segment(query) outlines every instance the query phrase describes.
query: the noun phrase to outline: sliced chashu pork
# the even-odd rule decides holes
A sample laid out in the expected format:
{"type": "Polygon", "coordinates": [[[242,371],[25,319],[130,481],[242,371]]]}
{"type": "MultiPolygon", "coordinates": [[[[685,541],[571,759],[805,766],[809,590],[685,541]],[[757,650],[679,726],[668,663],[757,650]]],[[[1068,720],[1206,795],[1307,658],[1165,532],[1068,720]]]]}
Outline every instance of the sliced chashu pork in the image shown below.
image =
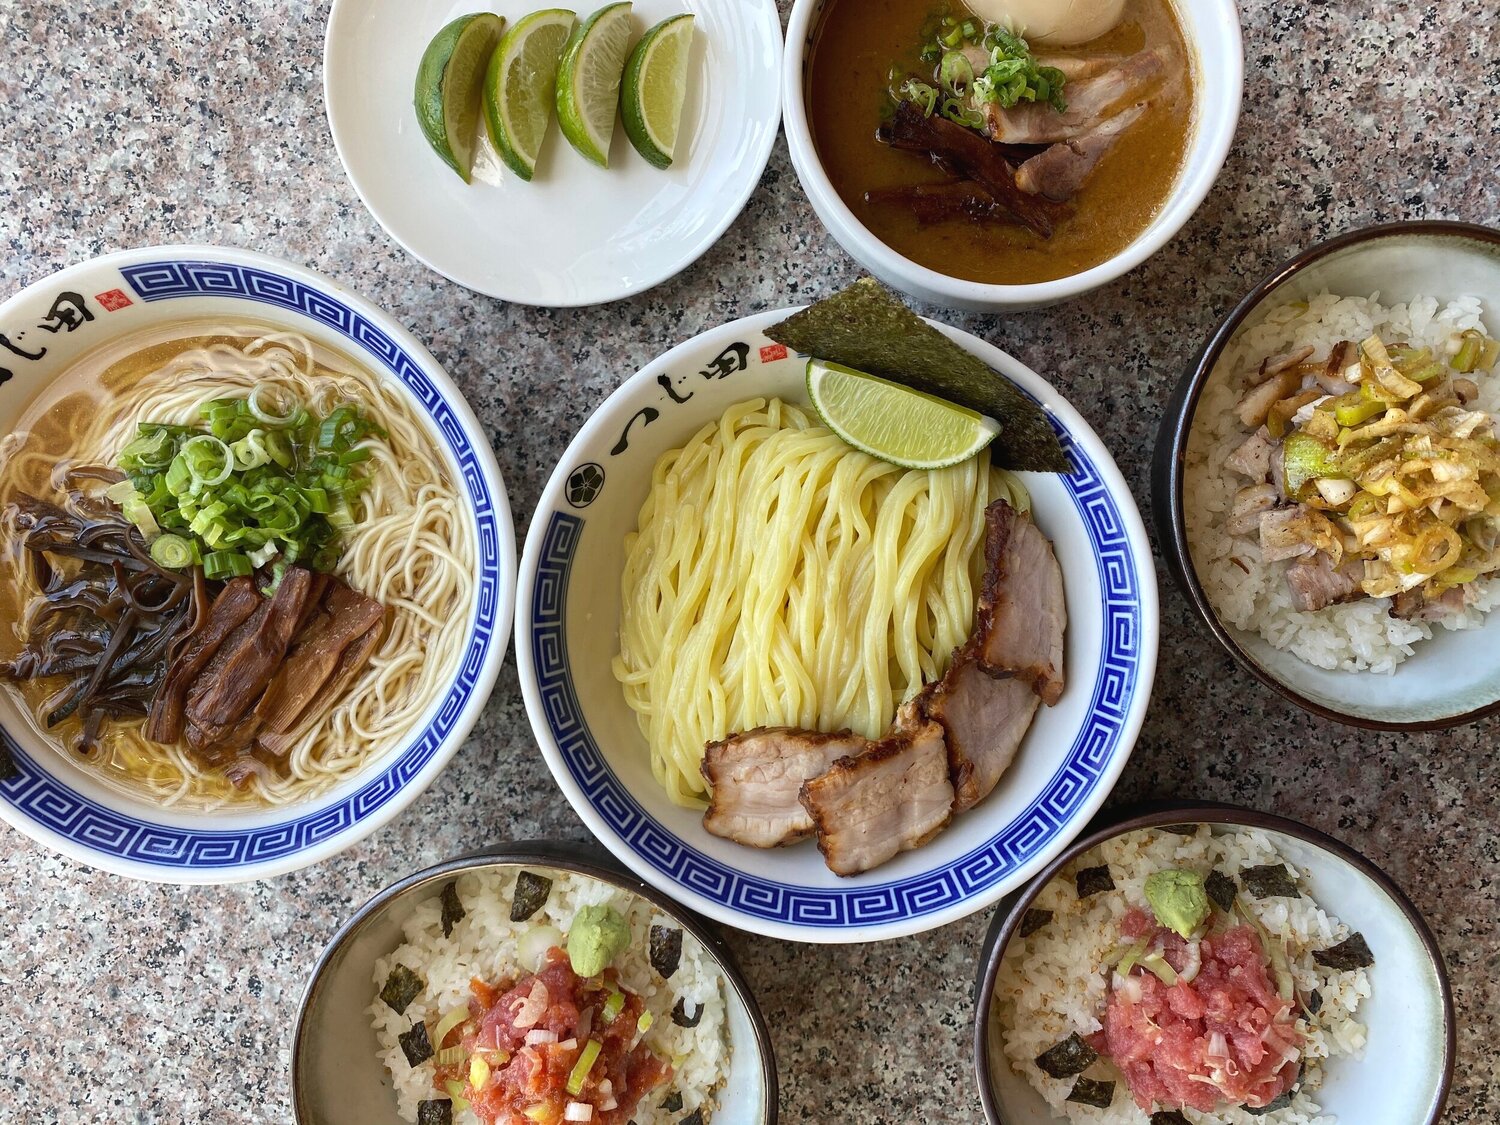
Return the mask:
{"type": "Polygon", "coordinates": [[[1066,624],[1066,609],[1062,575],[1051,545],[1027,514],[1019,514],[1005,501],[996,501],[986,509],[985,578],[976,612],[977,655],[990,674],[1012,674],[1031,685],[1046,704],[1055,705],[1065,688],[1063,644],[1066,624]]]}
{"type": "Polygon", "coordinates": [[[1051,144],[1072,139],[1092,129],[1107,110],[1126,100],[1135,101],[1163,70],[1162,56],[1152,49],[1129,56],[1118,66],[1092,77],[1067,83],[1064,90],[1067,107],[1062,113],[1046,102],[1026,102],[1004,109],[994,102],[986,108],[988,133],[993,140],[1007,144],[1051,144]]]}
{"type": "Polygon", "coordinates": [[[839,875],[854,875],[882,864],[900,852],[921,846],[944,828],[951,819],[954,797],[941,725],[932,721],[912,730],[894,730],[859,756],[839,758],[821,775],[802,784],[801,801],[816,828],[819,847],[829,868],[839,875]]]}
{"type": "Polygon", "coordinates": [[[762,727],[707,744],[700,768],[711,789],[710,805],[704,815],[704,826],[710,833],[751,847],[768,848],[794,843],[813,834],[813,820],[799,800],[803,783],[826,772],[838,758],[860,755],[872,745],[869,740],[847,731],[830,734],[787,727],[762,727]]]}
{"type": "Polygon", "coordinates": [[[1054,144],[1021,164],[1016,173],[1016,184],[1023,191],[1060,203],[1069,201],[1079,192],[1099,163],[1123,133],[1140,120],[1149,106],[1149,102],[1139,102],[1100,122],[1095,126],[1071,139],[1054,144]]]}

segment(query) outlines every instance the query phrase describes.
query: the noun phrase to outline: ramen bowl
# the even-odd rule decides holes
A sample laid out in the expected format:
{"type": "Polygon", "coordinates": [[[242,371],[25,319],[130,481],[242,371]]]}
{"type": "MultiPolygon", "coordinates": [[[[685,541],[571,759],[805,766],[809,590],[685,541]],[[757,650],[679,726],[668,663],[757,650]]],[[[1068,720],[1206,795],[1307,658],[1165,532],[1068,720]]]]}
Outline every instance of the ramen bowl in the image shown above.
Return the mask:
{"type": "Polygon", "coordinates": [[[215,809],[187,803],[164,804],[86,764],[46,737],[12,691],[1,692],[0,816],[18,830],[84,864],[135,877],[182,883],[217,883],[276,875],[326,858],[388,822],[432,781],[464,741],[492,687],[509,635],[514,589],[513,535],[507,495],[487,439],[459,392],[431,355],[401,326],[368,302],[319,274],[259,255],[215,247],[157,247],[114,254],[74,267],[30,286],[0,305],[0,332],[11,347],[0,365],[0,433],[10,434],[30,404],[76,363],[105,349],[128,348],[134,339],[159,339],[172,325],[211,321],[295,333],[347,359],[394,395],[440,457],[475,545],[475,581],[451,669],[418,719],[333,786],[302,801],[252,807],[238,802],[215,809]]]}
{"type": "Polygon", "coordinates": [[[831,0],[796,0],[789,18],[781,77],[784,127],[794,169],[816,215],[837,243],[854,259],[886,283],[924,301],[953,308],[989,312],[1037,308],[1072,299],[1118,279],[1165,246],[1196,211],[1217,178],[1236,132],[1243,89],[1243,51],[1239,15],[1232,0],[1173,4],[1194,69],[1196,95],[1188,140],[1175,181],[1148,225],[1128,245],[1092,267],[1054,280],[1024,284],[990,284],[954,277],[914,261],[886,244],[861,222],[837,191],[815,143],[807,92],[810,58],[820,15],[831,0]]]}
{"type": "MultiPolygon", "coordinates": [[[[500,846],[455,858],[412,875],[379,892],[337,931],[315,965],[302,998],[291,1046],[291,1097],[298,1125],[398,1125],[402,1122],[369,1013],[376,994],[375,965],[403,943],[403,927],[423,903],[439,895],[445,886],[468,876],[502,880],[522,869],[552,880],[596,880],[649,905],[653,918],[691,934],[702,949],[701,966],[720,976],[728,1063],[716,1092],[711,1120],[719,1125],[776,1125],[778,1110],[776,1065],[769,1034],[758,1006],[727,945],[712,929],[599,853],[596,846],[565,842],[530,841],[500,846]]],[[[495,943],[482,949],[471,963],[483,964],[495,943]]],[[[663,982],[669,990],[682,973],[676,972],[663,982]]]]}
{"type": "Polygon", "coordinates": [[[1042,709],[1016,761],[991,795],[930,842],[862,875],[843,879],[830,871],[812,842],[762,852],[708,834],[699,811],[674,805],[653,776],[648,747],[610,665],[618,647],[625,535],[634,530],[657,460],[736,403],[766,395],[805,405],[805,362],[763,333],[792,310],[760,314],[712,330],[675,348],[625,381],[588,420],[565,454],[543,494],[528,534],[518,588],[517,655],[520,682],[532,728],[560,788],[594,835],[639,876],[700,913],[749,931],[806,942],[855,942],[917,933],[978,911],[1023,882],[1085,824],[1113,786],[1139,732],[1155,670],[1158,622],[1154,570],[1143,526],[1128,488],[1098,437],[1049,384],[1010,357],[972,335],[941,329],[1040,403],[1076,469],[1071,475],[1023,474],[1038,526],[1052,540],[1062,569],[1067,603],[1066,689],[1056,707],[1042,709]]]}
{"type": "MultiPolygon", "coordinates": [[[[1006,1054],[997,991],[1007,950],[1019,933],[1028,911],[1055,876],[1085,852],[1128,833],[1182,831],[1206,824],[1213,836],[1258,832],[1282,859],[1291,862],[1303,874],[1301,904],[1313,904],[1364,936],[1375,960],[1368,970],[1369,995],[1362,998],[1352,1016],[1367,1029],[1363,1052],[1327,1059],[1320,1084],[1311,1093],[1329,1119],[1342,1122],[1399,1121],[1416,1125],[1433,1125],[1440,1120],[1451,1082],[1455,1053],[1455,1017],[1447,973],[1435,938],[1415,906],[1389,876],[1353,848],[1299,822],[1246,808],[1201,802],[1174,801],[1109,812],[1056,857],[1028,886],[1006,898],[992,920],[979,960],[975,986],[974,1060],[981,1098],[989,1125],[1042,1125],[1061,1120],[1006,1054]]],[[[1113,1106],[1117,1112],[1130,1103],[1124,1089],[1116,1089],[1113,1106]]],[[[1052,994],[1043,998],[1065,1010],[1069,1002],[1052,994]]]]}

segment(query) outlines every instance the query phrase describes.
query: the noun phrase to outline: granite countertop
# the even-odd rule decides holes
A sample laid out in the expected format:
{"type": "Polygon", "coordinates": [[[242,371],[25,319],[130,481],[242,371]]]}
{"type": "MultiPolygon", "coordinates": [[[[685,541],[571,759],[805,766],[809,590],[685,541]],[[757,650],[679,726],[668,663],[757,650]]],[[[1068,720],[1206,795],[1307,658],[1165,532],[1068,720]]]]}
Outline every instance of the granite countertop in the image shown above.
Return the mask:
{"type": "MultiPolygon", "coordinates": [[[[572,312],[513,307],[470,293],[426,269],[383,234],[344,178],[325,125],[320,66],[327,5],[283,0],[184,0],[171,4],[2,0],[0,82],[6,120],[0,132],[0,295],[100,253],[159,242],[215,242],[252,248],[310,265],[371,298],[422,337],[461,386],[493,439],[522,533],[548,472],[583,419],[623,377],[682,338],[736,316],[826,294],[860,273],[815,221],[779,140],[758,191],[719,245],[675,280],[628,302],[572,312]],[[524,390],[544,374],[570,393],[524,400],[529,424],[516,425],[524,390]]],[[[533,746],[510,659],[477,730],[444,775],[393,824],[333,860],[271,882],[207,889],[154,886],[83,869],[0,827],[0,1119],[18,1122],[287,1122],[289,1032],[306,973],[333,930],[368,896],[405,873],[486,842],[533,837],[586,838],[533,746]]],[[[1261,272],[1319,237],[1375,221],[1426,216],[1500,221],[1500,75],[1490,0],[1242,0],[1248,79],[1241,130],[1218,185],[1171,245],[1122,281],[1064,307],[1002,318],[941,314],[1007,349],[1057,384],[1109,443],[1143,505],[1161,403],[1207,332],[1261,272]]],[[[1480,1125],[1500,1116],[1500,804],[1492,722],[1438,735],[1361,734],[1308,718],[1237,670],[1164,581],[1161,661],[1148,721],[1114,801],[1174,795],[1229,800],[1295,816],[1362,849],[1409,891],[1436,931],[1454,981],[1459,1059],[1446,1123],[1480,1125]]],[[[989,911],[925,936],[854,948],[794,946],[735,932],[729,935],[772,1030],[781,1076],[783,1122],[979,1123],[970,1052],[973,967],[989,911]]]]}

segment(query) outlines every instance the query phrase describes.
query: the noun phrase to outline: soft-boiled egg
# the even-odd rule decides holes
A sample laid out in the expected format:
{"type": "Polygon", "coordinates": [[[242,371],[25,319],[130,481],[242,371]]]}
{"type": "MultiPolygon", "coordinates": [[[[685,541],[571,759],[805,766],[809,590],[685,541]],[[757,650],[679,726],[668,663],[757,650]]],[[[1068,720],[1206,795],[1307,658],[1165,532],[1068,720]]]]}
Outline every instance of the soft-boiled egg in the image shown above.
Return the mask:
{"type": "Polygon", "coordinates": [[[1022,35],[1035,46],[1060,47],[1082,44],[1110,31],[1122,18],[1125,0],[967,0],[967,5],[986,22],[1003,25],[1022,35]]]}

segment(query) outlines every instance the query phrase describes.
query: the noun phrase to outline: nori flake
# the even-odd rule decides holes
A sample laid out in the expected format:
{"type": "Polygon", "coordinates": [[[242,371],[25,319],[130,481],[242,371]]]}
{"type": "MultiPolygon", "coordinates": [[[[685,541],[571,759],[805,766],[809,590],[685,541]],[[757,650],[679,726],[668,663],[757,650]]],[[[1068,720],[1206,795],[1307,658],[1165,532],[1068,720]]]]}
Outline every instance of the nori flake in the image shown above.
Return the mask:
{"type": "Polygon", "coordinates": [[[380,998],[398,1014],[402,1014],[413,999],[423,991],[425,983],[421,977],[405,966],[398,964],[390,973],[380,993],[380,998]]]}
{"type": "Polygon", "coordinates": [[[674,1023],[681,1027],[688,1028],[696,1027],[699,1023],[704,1010],[704,1005],[696,1004],[693,1015],[689,1016],[686,1010],[686,1001],[679,997],[671,1013],[671,1017],[674,1023]]]}
{"type": "Polygon", "coordinates": [[[1220,911],[1227,914],[1233,910],[1237,898],[1238,890],[1234,880],[1215,869],[1205,879],[1205,891],[1208,897],[1220,911]]]}
{"type": "Polygon", "coordinates": [[[415,1067],[433,1056],[434,1052],[425,1024],[419,1021],[414,1023],[409,1031],[400,1035],[398,1040],[410,1066],[415,1067]]]}
{"type": "Polygon", "coordinates": [[[1018,932],[1021,938],[1027,937],[1050,923],[1054,915],[1050,910],[1034,908],[1028,908],[1023,915],[1018,932]]]}
{"type": "Polygon", "coordinates": [[[1304,1006],[1307,1012],[1311,1015],[1315,1015],[1320,1011],[1323,1004],[1323,999],[1320,992],[1314,988],[1307,996],[1304,1006]]]}
{"type": "Polygon", "coordinates": [[[1036,1058],[1036,1065],[1051,1077],[1059,1079],[1080,1074],[1097,1060],[1098,1056],[1094,1049],[1075,1032],[1066,1039],[1053,1046],[1036,1058]]]}
{"type": "Polygon", "coordinates": [[[522,922],[527,920],[545,904],[550,894],[552,880],[528,871],[522,870],[518,875],[509,919],[514,922],[522,922]]]}
{"type": "Polygon", "coordinates": [[[1254,1116],[1266,1115],[1291,1106],[1296,1089],[1295,1085],[1291,1090],[1285,1092],[1263,1107],[1256,1108],[1248,1106],[1242,1107],[1247,1114],[1254,1116]]]}
{"type": "Polygon", "coordinates": [[[425,1100],[418,1103],[417,1125],[452,1125],[452,1101],[446,1098],[425,1100]]]}
{"type": "Polygon", "coordinates": [[[1114,1098],[1115,1085],[1114,1081],[1102,1081],[1086,1078],[1079,1078],[1068,1096],[1067,1101],[1105,1109],[1109,1108],[1114,1098]]]}
{"type": "Polygon", "coordinates": [[[1199,825],[1193,824],[1178,824],[1164,826],[1163,830],[1173,834],[1185,837],[1196,837],[1199,825]]]}
{"type": "Polygon", "coordinates": [[[1114,889],[1115,885],[1107,865],[1081,869],[1077,873],[1075,879],[1078,898],[1082,899],[1097,893],[1114,889]]]}
{"type": "Polygon", "coordinates": [[[703,1125],[703,1114],[701,1106],[685,1117],[681,1119],[680,1125],[703,1125]]]}
{"type": "Polygon", "coordinates": [[[1313,958],[1316,963],[1338,971],[1347,971],[1368,967],[1374,964],[1373,954],[1361,933],[1355,932],[1342,942],[1326,950],[1314,952],[1313,958]]]}
{"type": "Polygon", "coordinates": [[[993,464],[1011,470],[1069,473],[1073,470],[1044,411],[1003,376],[925,322],[875,279],[866,277],[764,331],[769,338],[793,350],[909,386],[979,412],[1001,423],[1002,430],[991,446],[993,464]]]}
{"type": "Polygon", "coordinates": [[[1239,874],[1240,882],[1250,894],[1257,898],[1283,897],[1296,898],[1302,897],[1292,872],[1283,864],[1270,864],[1246,868],[1239,874]]]}
{"type": "Polygon", "coordinates": [[[661,1103],[660,1108],[669,1112],[676,1112],[681,1110],[683,1105],[683,1100],[681,1092],[673,1090],[661,1103]]]}
{"type": "Polygon", "coordinates": [[[441,899],[441,922],[444,938],[450,937],[453,926],[465,917],[466,912],[456,890],[456,881],[450,881],[443,888],[441,899]]]}
{"type": "Polygon", "coordinates": [[[670,978],[679,966],[682,949],[682,933],[680,929],[658,925],[652,925],[649,934],[649,959],[654,969],[664,978],[670,978]]]}
{"type": "Polygon", "coordinates": [[[1150,1125],[1190,1125],[1189,1121],[1177,1110],[1154,1112],[1150,1118],[1150,1125]]]}

